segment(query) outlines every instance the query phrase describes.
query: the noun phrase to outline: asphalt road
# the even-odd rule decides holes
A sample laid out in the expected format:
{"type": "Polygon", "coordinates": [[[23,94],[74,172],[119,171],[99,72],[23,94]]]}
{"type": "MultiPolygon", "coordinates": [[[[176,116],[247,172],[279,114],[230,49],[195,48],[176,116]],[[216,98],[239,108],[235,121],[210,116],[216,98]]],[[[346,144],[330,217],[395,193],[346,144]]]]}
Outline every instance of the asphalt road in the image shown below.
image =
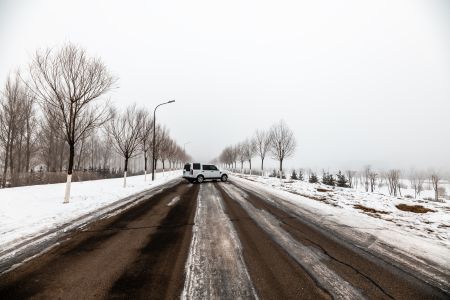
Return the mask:
{"type": "Polygon", "coordinates": [[[322,229],[319,224],[313,224],[292,213],[280,203],[231,182],[209,182],[198,184],[181,183],[169,189],[164,190],[115,216],[93,223],[83,230],[72,234],[46,253],[25,263],[12,271],[0,276],[0,299],[175,299],[180,298],[193,299],[449,299],[450,295],[383,259],[348,243],[333,233],[322,229]]]}

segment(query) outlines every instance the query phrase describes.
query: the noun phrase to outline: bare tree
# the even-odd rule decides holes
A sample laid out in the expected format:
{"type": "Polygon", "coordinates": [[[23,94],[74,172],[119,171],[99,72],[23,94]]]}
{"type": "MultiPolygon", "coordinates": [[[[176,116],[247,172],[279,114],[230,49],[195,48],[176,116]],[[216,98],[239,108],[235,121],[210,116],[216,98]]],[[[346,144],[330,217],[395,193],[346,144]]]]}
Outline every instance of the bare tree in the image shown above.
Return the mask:
{"type": "Polygon", "coordinates": [[[361,172],[362,177],[363,185],[364,183],[365,191],[367,192],[369,191],[370,181],[371,166],[370,165],[366,165],[368,166],[365,166],[362,173],[361,172]]]}
{"type": "Polygon", "coordinates": [[[109,118],[108,102],[99,100],[101,96],[111,89],[115,80],[109,73],[105,65],[97,58],[89,58],[84,49],[69,43],[56,52],[51,49],[41,52],[37,51],[30,67],[31,87],[34,94],[42,104],[52,107],[56,113],[56,117],[62,122],[64,130],[64,137],[69,147],[69,155],[67,173],[67,180],[64,203],[69,203],[70,191],[76,146],[81,137],[93,129],[105,123],[109,118]]]}
{"type": "Polygon", "coordinates": [[[263,176],[264,174],[264,160],[268,151],[270,150],[270,145],[271,139],[270,133],[267,131],[261,130],[257,130],[254,137],[255,144],[256,146],[256,150],[261,160],[261,170],[263,176]]]}
{"type": "Polygon", "coordinates": [[[439,174],[437,172],[433,171],[430,176],[430,180],[432,185],[432,187],[435,192],[435,201],[439,201],[439,183],[441,179],[439,174]]]}
{"type": "Polygon", "coordinates": [[[243,143],[240,143],[235,146],[237,157],[241,164],[241,173],[243,173],[243,166],[244,162],[246,159],[244,145],[243,143]]]}
{"type": "Polygon", "coordinates": [[[356,177],[356,171],[348,170],[344,173],[346,174],[348,179],[350,189],[351,188],[357,188],[355,181],[357,182],[356,177]]]}
{"type": "Polygon", "coordinates": [[[163,170],[163,174],[165,170],[165,161],[167,158],[167,153],[166,153],[168,146],[169,133],[167,128],[164,126],[157,126],[156,142],[155,146],[156,152],[157,157],[155,157],[155,167],[159,158],[159,160],[161,160],[163,170]]]}
{"type": "Polygon", "coordinates": [[[144,113],[136,109],[136,105],[132,105],[126,109],[126,111],[121,115],[114,114],[114,116],[108,124],[107,129],[113,141],[113,144],[116,150],[124,159],[124,187],[126,187],[126,183],[129,159],[137,155],[137,150],[140,144],[140,135],[144,113]]]}
{"type": "Polygon", "coordinates": [[[249,170],[250,176],[252,173],[252,167],[251,163],[252,159],[255,154],[256,150],[255,143],[253,139],[248,139],[244,141],[242,145],[243,149],[242,150],[244,155],[245,161],[246,159],[249,163],[249,170]]]}
{"type": "Polygon", "coordinates": [[[423,184],[425,179],[422,172],[412,170],[409,177],[411,188],[414,188],[415,198],[417,198],[423,190],[423,184]]]}
{"type": "Polygon", "coordinates": [[[375,192],[374,191],[376,184],[378,176],[378,174],[374,171],[370,171],[368,174],[369,184],[370,182],[370,188],[371,192],[375,192]]]}
{"type": "Polygon", "coordinates": [[[13,148],[18,143],[17,138],[20,134],[20,132],[23,127],[25,114],[24,113],[26,102],[26,96],[24,87],[19,78],[19,73],[13,79],[10,75],[8,78],[4,88],[2,100],[0,102],[0,145],[4,152],[3,173],[1,185],[2,187],[6,187],[8,167],[12,177],[15,170],[14,165],[13,148]]]}
{"type": "Polygon", "coordinates": [[[232,147],[232,153],[231,151],[232,157],[232,161],[234,164],[234,168],[236,171],[237,167],[237,163],[239,156],[239,150],[240,150],[238,146],[239,145],[236,145],[232,147]]]}
{"type": "Polygon", "coordinates": [[[163,170],[163,174],[165,171],[165,161],[169,159],[170,155],[170,150],[172,146],[173,142],[174,141],[170,138],[169,133],[168,131],[165,131],[161,138],[160,142],[161,144],[159,150],[160,148],[160,161],[161,159],[163,170]]]}
{"type": "Polygon", "coordinates": [[[233,146],[229,146],[224,149],[219,157],[219,160],[229,168],[233,168],[234,164],[236,159],[234,155],[235,155],[234,147],[233,146]]]}
{"type": "Polygon", "coordinates": [[[148,152],[150,151],[152,143],[153,133],[153,120],[146,110],[143,114],[143,116],[142,125],[140,135],[140,143],[141,149],[143,153],[144,159],[144,181],[146,181],[148,166],[148,152]]]}
{"type": "Polygon", "coordinates": [[[287,126],[284,121],[280,121],[280,122],[272,126],[270,130],[270,142],[270,151],[273,158],[279,161],[279,166],[280,178],[282,178],[282,168],[284,159],[289,157],[294,154],[296,147],[296,141],[293,133],[287,126]]]}
{"type": "Polygon", "coordinates": [[[392,169],[385,174],[385,175],[388,186],[389,194],[395,196],[399,193],[400,183],[400,170],[392,169]]]}

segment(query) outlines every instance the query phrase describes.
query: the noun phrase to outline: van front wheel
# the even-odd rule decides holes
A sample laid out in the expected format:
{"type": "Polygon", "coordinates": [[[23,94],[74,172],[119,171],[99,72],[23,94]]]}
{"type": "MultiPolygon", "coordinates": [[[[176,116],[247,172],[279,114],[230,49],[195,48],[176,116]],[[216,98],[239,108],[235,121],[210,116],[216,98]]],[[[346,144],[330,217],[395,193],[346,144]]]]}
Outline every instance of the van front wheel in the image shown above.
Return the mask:
{"type": "Polygon", "coordinates": [[[202,175],[198,175],[200,176],[197,176],[197,181],[198,183],[202,183],[204,181],[204,177],[202,175]]]}
{"type": "Polygon", "coordinates": [[[229,177],[225,174],[221,176],[221,180],[222,182],[226,182],[228,178],[229,177]]]}

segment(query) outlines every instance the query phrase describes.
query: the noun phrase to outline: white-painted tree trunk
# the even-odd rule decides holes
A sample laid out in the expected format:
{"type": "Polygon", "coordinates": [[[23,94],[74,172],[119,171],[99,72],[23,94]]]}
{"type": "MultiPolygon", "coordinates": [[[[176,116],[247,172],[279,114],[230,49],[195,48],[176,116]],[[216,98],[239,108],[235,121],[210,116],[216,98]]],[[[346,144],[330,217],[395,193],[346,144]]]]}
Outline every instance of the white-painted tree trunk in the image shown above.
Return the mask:
{"type": "Polygon", "coordinates": [[[146,169],[144,172],[144,181],[146,181],[147,173],[146,169]]]}
{"type": "Polygon", "coordinates": [[[125,188],[126,187],[127,173],[125,170],[124,175],[124,182],[123,187],[125,188]]]}
{"type": "Polygon", "coordinates": [[[68,174],[67,176],[67,180],[65,190],[65,195],[63,204],[64,203],[69,203],[70,196],[71,184],[72,174],[68,174]]]}

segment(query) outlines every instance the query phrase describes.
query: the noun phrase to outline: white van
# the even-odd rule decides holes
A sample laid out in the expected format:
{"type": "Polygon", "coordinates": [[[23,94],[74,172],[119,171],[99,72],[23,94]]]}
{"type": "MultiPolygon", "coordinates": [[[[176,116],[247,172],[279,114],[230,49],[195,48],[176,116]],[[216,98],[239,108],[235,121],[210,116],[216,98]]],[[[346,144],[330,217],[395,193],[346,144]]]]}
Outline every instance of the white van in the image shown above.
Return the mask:
{"type": "Polygon", "coordinates": [[[183,177],[190,182],[198,181],[196,182],[201,183],[205,180],[215,180],[219,179],[224,182],[228,180],[228,174],[224,171],[221,170],[216,166],[212,164],[190,163],[186,163],[183,170],[183,177]]]}

